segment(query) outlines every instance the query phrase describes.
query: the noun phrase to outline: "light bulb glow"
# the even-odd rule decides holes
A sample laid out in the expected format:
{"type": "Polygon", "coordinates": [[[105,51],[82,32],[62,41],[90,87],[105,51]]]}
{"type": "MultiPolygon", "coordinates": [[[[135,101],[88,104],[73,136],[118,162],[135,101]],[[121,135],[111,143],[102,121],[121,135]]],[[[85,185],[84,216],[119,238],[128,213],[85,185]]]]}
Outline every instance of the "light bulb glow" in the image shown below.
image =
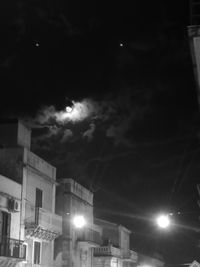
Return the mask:
{"type": "Polygon", "coordinates": [[[168,215],[161,215],[157,217],[156,221],[158,226],[161,228],[165,229],[169,227],[170,225],[170,220],[168,215]]]}
{"type": "Polygon", "coordinates": [[[85,216],[80,215],[76,215],[73,219],[73,225],[77,228],[82,228],[86,225],[86,221],[84,217],[85,216]]]}

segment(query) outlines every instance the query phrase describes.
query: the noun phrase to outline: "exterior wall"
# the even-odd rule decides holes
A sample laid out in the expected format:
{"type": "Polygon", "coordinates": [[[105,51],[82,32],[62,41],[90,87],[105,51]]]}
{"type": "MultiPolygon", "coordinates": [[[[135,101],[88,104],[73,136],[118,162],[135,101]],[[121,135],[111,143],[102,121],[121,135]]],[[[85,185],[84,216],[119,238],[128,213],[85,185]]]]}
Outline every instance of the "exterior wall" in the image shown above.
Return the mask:
{"type": "MultiPolygon", "coordinates": [[[[36,210],[35,206],[36,202],[36,188],[42,190],[42,197],[41,220],[43,220],[43,225],[48,227],[48,225],[44,223],[50,219],[49,214],[54,213],[55,209],[55,183],[56,169],[45,161],[33,153],[26,149],[25,148],[24,159],[25,166],[24,169],[24,180],[25,212],[25,216],[24,214],[25,221],[34,220],[36,210]]],[[[41,246],[41,266],[52,266],[53,264],[54,245],[54,241],[46,241],[32,237],[33,238],[26,238],[26,240],[29,245],[29,252],[27,258],[27,267],[31,264],[33,264],[34,246],[34,241],[40,242],[41,246]]]]}
{"type": "Polygon", "coordinates": [[[145,255],[139,253],[138,256],[138,260],[137,265],[138,267],[143,266],[159,267],[164,267],[164,262],[161,260],[157,258],[152,257],[145,255]]]}
{"type": "Polygon", "coordinates": [[[93,194],[88,190],[73,180],[71,179],[63,179],[60,184],[57,188],[56,206],[56,210],[58,214],[63,215],[63,233],[62,238],[58,238],[55,243],[55,260],[56,264],[62,264],[63,267],[92,267],[93,255],[92,247],[98,245],[93,243],[96,240],[89,240],[87,233],[89,230],[97,232],[101,230],[93,225],[93,194]],[[87,225],[82,229],[76,229],[72,222],[75,215],[82,215],[86,220],[87,225]]]}
{"type": "Polygon", "coordinates": [[[125,256],[129,255],[130,249],[130,231],[129,231],[125,228],[121,226],[119,227],[120,241],[120,246],[122,253],[123,257],[127,257],[125,256]]]}
{"type": "Polygon", "coordinates": [[[31,130],[29,129],[19,121],[18,121],[17,138],[17,144],[23,147],[27,147],[25,148],[30,149],[31,143],[31,130]]]}
{"type": "Polygon", "coordinates": [[[107,221],[95,218],[94,220],[95,224],[100,225],[98,226],[102,227],[102,233],[103,245],[106,245],[111,244],[116,247],[120,247],[120,235],[118,227],[118,225],[107,221]]]}
{"type": "Polygon", "coordinates": [[[21,121],[17,120],[13,120],[0,124],[0,144],[1,146],[6,148],[10,147],[14,147],[21,146],[30,149],[31,139],[31,130],[26,127],[21,121]]]}
{"type": "Polygon", "coordinates": [[[102,237],[105,242],[107,242],[111,244],[116,247],[120,248],[123,253],[123,255],[127,255],[129,253],[130,249],[130,234],[131,232],[126,228],[120,225],[113,223],[100,219],[95,218],[95,223],[100,226],[102,227],[102,237]]]}
{"type": "Polygon", "coordinates": [[[21,185],[4,176],[0,175],[0,192],[2,192],[6,194],[19,200],[21,200],[21,185]]]}
{"type": "Polygon", "coordinates": [[[40,175],[44,175],[51,180],[56,180],[56,168],[54,167],[50,164],[32,152],[27,149],[25,149],[24,154],[24,160],[23,158],[24,163],[40,172],[40,175]]]}
{"type": "Polygon", "coordinates": [[[54,243],[53,239],[62,232],[62,217],[55,215],[55,198],[56,176],[56,168],[51,165],[30,151],[31,135],[31,131],[19,121],[17,120],[6,124],[0,124],[0,173],[11,179],[7,180],[2,176],[0,176],[0,191],[4,191],[4,195],[0,195],[0,204],[8,204],[5,195],[8,196],[12,193],[12,197],[19,199],[21,202],[20,212],[11,213],[11,225],[10,229],[11,233],[11,237],[25,240],[27,248],[26,259],[26,263],[20,263],[20,266],[32,267],[33,266],[42,267],[58,266],[53,264],[54,243]],[[34,241],[40,242],[41,246],[41,264],[33,265],[34,250],[34,241]],[[35,206],[36,202],[36,188],[42,190],[42,208],[35,206]],[[15,183],[16,180],[19,184],[15,183]]]}
{"type": "Polygon", "coordinates": [[[48,243],[46,242],[42,242],[42,251],[41,260],[42,264],[46,265],[49,266],[47,265],[52,265],[53,263],[52,247],[50,243],[49,245],[49,241],[48,243]]]}
{"type": "Polygon", "coordinates": [[[93,267],[121,267],[123,266],[122,261],[121,259],[114,257],[107,257],[104,256],[100,257],[95,257],[93,261],[93,267]]]}
{"type": "Polygon", "coordinates": [[[95,218],[94,222],[102,227],[103,246],[97,247],[99,248],[94,248],[94,267],[103,267],[107,266],[112,267],[132,267],[136,266],[137,258],[138,260],[137,253],[131,250],[130,249],[130,231],[126,228],[120,225],[113,223],[100,219],[95,218]]]}
{"type": "Polygon", "coordinates": [[[0,173],[5,176],[21,184],[22,182],[23,173],[22,169],[22,165],[24,149],[23,148],[19,148],[15,147],[17,148],[9,148],[3,149],[5,148],[0,148],[0,173]]]}
{"type": "Polygon", "coordinates": [[[24,236],[23,235],[23,229],[21,229],[20,220],[21,213],[21,209],[20,208],[18,212],[10,212],[8,208],[8,203],[9,199],[13,198],[20,202],[19,203],[21,206],[21,185],[1,175],[0,176],[0,186],[1,184],[0,191],[0,210],[6,211],[6,212],[10,213],[11,217],[10,234],[10,238],[21,240],[23,240],[24,236]],[[11,189],[12,187],[12,191],[11,189]]]}
{"type": "Polygon", "coordinates": [[[49,211],[52,211],[52,206],[54,202],[55,204],[55,199],[52,198],[53,192],[55,185],[47,181],[43,178],[37,173],[30,169],[28,169],[27,172],[27,177],[26,194],[26,198],[27,204],[29,204],[33,206],[35,206],[36,188],[37,188],[43,191],[42,208],[43,208],[49,211]]]}

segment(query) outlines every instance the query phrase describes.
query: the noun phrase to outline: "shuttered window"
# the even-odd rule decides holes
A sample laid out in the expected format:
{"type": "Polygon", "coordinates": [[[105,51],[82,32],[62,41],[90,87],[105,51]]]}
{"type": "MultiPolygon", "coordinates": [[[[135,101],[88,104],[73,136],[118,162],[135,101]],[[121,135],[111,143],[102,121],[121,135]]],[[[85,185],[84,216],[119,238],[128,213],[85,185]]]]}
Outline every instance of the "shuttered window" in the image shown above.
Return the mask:
{"type": "Polygon", "coordinates": [[[42,203],[43,191],[41,189],[37,188],[36,189],[36,193],[35,206],[38,207],[42,207],[42,203]]]}
{"type": "Polygon", "coordinates": [[[41,247],[41,243],[36,241],[34,243],[34,264],[40,264],[40,259],[41,247]]]}

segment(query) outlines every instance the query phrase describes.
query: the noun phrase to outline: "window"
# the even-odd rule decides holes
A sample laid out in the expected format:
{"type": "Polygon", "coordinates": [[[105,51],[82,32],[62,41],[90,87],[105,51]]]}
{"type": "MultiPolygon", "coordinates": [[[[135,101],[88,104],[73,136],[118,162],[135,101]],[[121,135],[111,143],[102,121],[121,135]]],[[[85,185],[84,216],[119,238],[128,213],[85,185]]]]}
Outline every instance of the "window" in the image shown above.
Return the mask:
{"type": "Polygon", "coordinates": [[[41,189],[37,188],[36,187],[36,191],[35,206],[38,207],[42,207],[42,203],[43,191],[41,189]]]}
{"type": "Polygon", "coordinates": [[[0,240],[3,236],[5,238],[10,237],[10,227],[11,215],[9,213],[2,211],[0,211],[0,240]]]}
{"type": "Polygon", "coordinates": [[[36,241],[34,243],[34,264],[40,264],[40,260],[41,248],[41,243],[36,241]]]}

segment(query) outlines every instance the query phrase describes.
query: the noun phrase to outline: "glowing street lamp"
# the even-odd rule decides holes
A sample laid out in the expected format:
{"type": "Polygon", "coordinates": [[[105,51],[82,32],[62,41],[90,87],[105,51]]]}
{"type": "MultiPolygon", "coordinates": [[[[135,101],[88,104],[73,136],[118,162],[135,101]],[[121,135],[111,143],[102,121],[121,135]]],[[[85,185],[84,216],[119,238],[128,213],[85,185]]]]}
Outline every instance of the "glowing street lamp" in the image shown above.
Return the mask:
{"type": "Polygon", "coordinates": [[[86,221],[83,215],[76,215],[76,217],[75,215],[72,221],[72,222],[75,227],[75,228],[79,228],[79,229],[83,228],[86,224],[86,221]]]}
{"type": "Polygon", "coordinates": [[[159,215],[156,219],[156,222],[159,227],[163,229],[167,229],[170,225],[171,223],[168,215],[164,214],[161,214],[163,215],[159,215]]]}

